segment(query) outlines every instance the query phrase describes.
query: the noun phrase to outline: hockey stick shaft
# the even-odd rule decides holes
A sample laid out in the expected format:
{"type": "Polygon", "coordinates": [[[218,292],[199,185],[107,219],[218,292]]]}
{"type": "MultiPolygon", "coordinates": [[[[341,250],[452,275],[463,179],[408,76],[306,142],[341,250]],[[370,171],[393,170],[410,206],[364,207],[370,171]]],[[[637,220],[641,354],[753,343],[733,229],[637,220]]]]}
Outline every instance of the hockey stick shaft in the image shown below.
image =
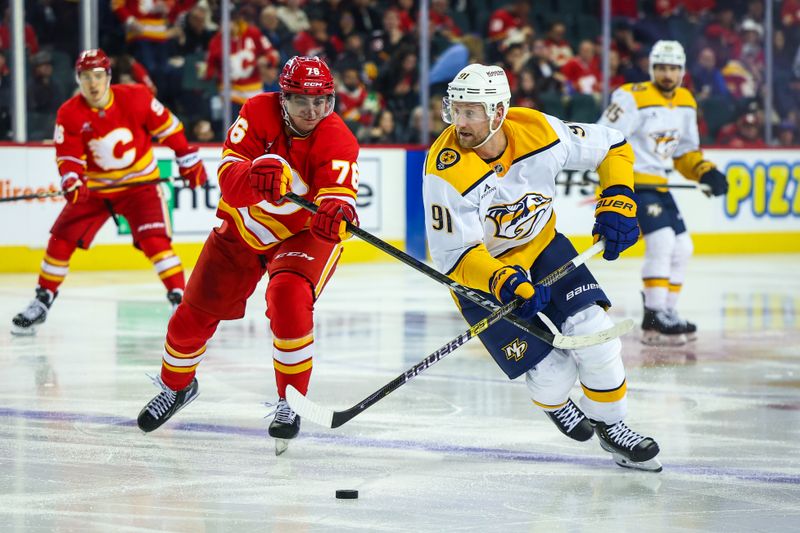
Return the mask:
{"type": "MultiPolygon", "coordinates": [[[[710,188],[708,185],[700,183],[694,183],[674,184],[668,183],[662,184],[646,183],[644,184],[635,184],[633,189],[646,190],[656,190],[661,188],[674,189],[697,189],[706,194],[710,192],[710,188]]],[[[599,182],[586,177],[584,177],[583,181],[577,182],[561,182],[555,184],[558,186],[598,186],[599,182]]]]}
{"type": "MultiPolygon", "coordinates": [[[[62,190],[58,190],[12,197],[0,198],[0,203],[5,202],[51,198],[65,195],[67,193],[62,190]]],[[[173,180],[170,178],[158,178],[160,179],[143,182],[139,182],[128,184],[111,185],[93,188],[89,188],[91,192],[100,192],[108,190],[124,188],[130,188],[155,184],[169,182],[173,180]]]]}
{"type": "MultiPolygon", "coordinates": [[[[479,293],[458,283],[441,273],[379,238],[347,221],[347,231],[351,233],[434,280],[448,287],[461,296],[492,312],[499,310],[502,307],[493,301],[486,298],[479,293]]],[[[555,337],[552,333],[540,329],[526,322],[515,315],[506,314],[502,317],[526,332],[552,345],[555,337]]],[[[318,208],[316,204],[292,192],[289,192],[283,197],[315,214],[318,208]]]]}
{"type": "MultiPolygon", "coordinates": [[[[313,402],[290,385],[286,390],[286,397],[292,409],[302,417],[323,426],[333,428],[339,427],[415,377],[515,310],[522,301],[518,299],[501,307],[413,366],[351,408],[341,411],[332,411],[313,402]]],[[[603,250],[604,242],[600,241],[541,280],[540,284],[551,285],[584,263],[591,257],[603,250]]]]}

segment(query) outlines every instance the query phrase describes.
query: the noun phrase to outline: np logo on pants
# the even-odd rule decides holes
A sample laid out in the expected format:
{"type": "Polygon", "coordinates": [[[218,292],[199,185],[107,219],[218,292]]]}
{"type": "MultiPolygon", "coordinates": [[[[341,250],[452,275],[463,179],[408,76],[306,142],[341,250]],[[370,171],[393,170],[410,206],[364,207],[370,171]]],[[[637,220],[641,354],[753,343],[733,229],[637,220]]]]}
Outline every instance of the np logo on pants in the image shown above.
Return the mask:
{"type": "Polygon", "coordinates": [[[519,361],[523,358],[528,346],[527,342],[521,341],[517,338],[512,342],[502,348],[508,360],[512,360],[519,361]]]}

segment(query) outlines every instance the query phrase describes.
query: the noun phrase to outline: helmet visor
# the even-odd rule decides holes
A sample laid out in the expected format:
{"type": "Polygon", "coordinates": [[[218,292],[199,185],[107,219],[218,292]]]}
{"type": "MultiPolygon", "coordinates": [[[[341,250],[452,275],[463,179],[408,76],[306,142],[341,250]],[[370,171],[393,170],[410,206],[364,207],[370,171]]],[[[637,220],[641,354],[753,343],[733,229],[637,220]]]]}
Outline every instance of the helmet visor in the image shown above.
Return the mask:
{"type": "Polygon", "coordinates": [[[334,95],[313,95],[285,94],[284,101],[287,114],[293,119],[300,119],[306,121],[311,121],[320,120],[328,116],[333,110],[335,100],[334,95]]]}
{"type": "Polygon", "coordinates": [[[489,117],[484,104],[475,102],[452,102],[448,97],[444,97],[442,104],[442,118],[445,123],[452,124],[459,122],[471,124],[476,124],[488,121],[489,117]]]}

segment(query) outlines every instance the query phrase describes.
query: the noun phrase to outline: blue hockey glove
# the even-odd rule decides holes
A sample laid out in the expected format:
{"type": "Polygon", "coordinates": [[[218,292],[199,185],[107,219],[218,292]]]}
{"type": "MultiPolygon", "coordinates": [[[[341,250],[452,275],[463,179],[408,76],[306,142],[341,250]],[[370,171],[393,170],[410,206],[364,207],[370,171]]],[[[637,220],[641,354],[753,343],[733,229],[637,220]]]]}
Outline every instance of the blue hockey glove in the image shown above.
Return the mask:
{"type": "Polygon", "coordinates": [[[725,175],[715,168],[713,168],[701,176],[700,183],[709,186],[711,191],[711,195],[716,196],[720,196],[726,194],[728,190],[728,182],[725,175]]]}
{"type": "Polygon", "coordinates": [[[604,237],[606,241],[603,257],[607,260],[614,260],[618,258],[620,253],[636,243],[640,233],[636,217],[637,209],[637,202],[635,194],[627,186],[615,185],[604,190],[596,206],[595,215],[595,223],[592,231],[595,243],[599,238],[604,237]]]}
{"type": "Polygon", "coordinates": [[[519,266],[507,266],[497,270],[493,275],[490,284],[490,291],[504,306],[519,297],[524,299],[523,304],[515,310],[515,314],[524,319],[530,321],[536,314],[547,306],[550,300],[550,287],[542,285],[532,285],[524,269],[519,266]]]}

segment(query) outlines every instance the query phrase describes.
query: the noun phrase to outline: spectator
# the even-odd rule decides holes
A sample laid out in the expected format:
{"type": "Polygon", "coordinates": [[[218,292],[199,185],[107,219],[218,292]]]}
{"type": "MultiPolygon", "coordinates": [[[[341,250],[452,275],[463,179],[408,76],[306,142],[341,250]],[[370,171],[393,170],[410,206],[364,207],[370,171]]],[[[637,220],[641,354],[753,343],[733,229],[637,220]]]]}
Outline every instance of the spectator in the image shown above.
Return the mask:
{"type": "Polygon", "coordinates": [[[585,40],[580,43],[578,56],[572,58],[561,68],[561,72],[569,82],[572,92],[583,94],[595,94],[599,92],[600,88],[599,83],[602,77],[599,68],[599,63],[598,59],[595,55],[595,48],[593,43],[589,40],[585,40]]]}
{"type": "Polygon", "coordinates": [[[287,50],[291,46],[292,34],[278,16],[278,9],[272,5],[268,5],[263,8],[260,13],[258,26],[262,33],[271,43],[274,48],[280,51],[280,59],[279,63],[283,63],[285,56],[293,54],[294,50],[287,50]]]}
{"type": "Polygon", "coordinates": [[[377,63],[385,63],[390,59],[400,46],[412,46],[415,44],[412,36],[402,29],[401,18],[401,12],[395,9],[389,9],[383,14],[382,24],[382,28],[373,32],[370,36],[368,48],[368,54],[377,63]]]}
{"type": "MultiPolygon", "coordinates": [[[[367,70],[367,64],[368,62],[364,46],[364,42],[362,36],[357,33],[351,33],[346,39],[344,43],[344,48],[342,52],[338,54],[336,65],[336,70],[340,71],[347,67],[355,67],[358,71],[367,70]]],[[[374,64],[369,67],[369,70],[374,70],[378,68],[374,64]]]]}
{"type": "Polygon", "coordinates": [[[277,9],[277,17],[288,30],[292,34],[296,34],[302,31],[307,31],[310,27],[310,22],[308,17],[302,8],[303,0],[286,0],[286,5],[280,5],[277,9]]]}
{"type": "Polygon", "coordinates": [[[739,58],[741,46],[741,39],[735,27],[735,16],[733,10],[729,5],[725,4],[720,6],[716,15],[715,20],[706,27],[704,34],[708,41],[709,45],[713,48],[720,63],[724,64],[731,58],[739,58]]]}
{"type": "MultiPolygon", "coordinates": [[[[10,49],[11,45],[10,25],[11,17],[10,6],[5,6],[2,24],[0,24],[0,51],[10,49]]],[[[39,51],[39,43],[34,28],[27,22],[24,26],[24,41],[28,56],[30,57],[39,51]]]]}
{"type": "Polygon", "coordinates": [[[631,65],[622,69],[621,72],[624,78],[627,83],[636,83],[645,82],[650,80],[649,71],[649,52],[643,49],[636,52],[633,56],[631,65]]]}
{"type": "Polygon", "coordinates": [[[342,41],[336,36],[331,36],[328,31],[327,23],[321,15],[313,15],[310,21],[310,25],[308,30],[298,33],[293,40],[293,47],[300,56],[319,57],[328,63],[332,63],[338,55],[344,49],[342,41]]]}
{"type": "Polygon", "coordinates": [[[200,119],[193,124],[191,131],[189,140],[193,142],[210,143],[215,140],[215,133],[209,120],[204,119],[200,119]]]}
{"type": "Polygon", "coordinates": [[[514,33],[520,33],[528,35],[532,35],[534,32],[528,21],[530,7],[530,3],[525,0],[515,0],[507,5],[496,9],[489,18],[488,27],[488,37],[490,41],[497,43],[501,42],[514,33]]]}
{"type": "Polygon", "coordinates": [[[625,76],[622,74],[619,56],[616,50],[610,50],[609,55],[609,68],[610,76],[609,83],[610,91],[614,91],[626,82],[625,76]]]}
{"type": "Polygon", "coordinates": [[[27,88],[27,110],[39,113],[52,114],[54,119],[55,113],[63,102],[66,100],[64,93],[57,83],[54,83],[53,76],[53,67],[50,53],[46,51],[41,51],[31,57],[31,61],[33,69],[31,82],[27,88]]]}
{"type": "Polygon", "coordinates": [[[527,51],[526,47],[520,42],[514,42],[504,47],[502,66],[506,73],[508,80],[510,89],[512,93],[517,89],[518,83],[518,77],[524,66],[530,58],[530,54],[527,51]]]}
{"type": "Polygon", "coordinates": [[[417,11],[415,7],[415,0],[395,0],[393,7],[390,9],[397,11],[400,21],[400,27],[403,32],[410,35],[414,33],[416,29],[416,21],[417,11]]]}
{"type": "Polygon", "coordinates": [[[796,146],[798,139],[797,137],[798,129],[795,123],[791,119],[786,119],[776,126],[776,144],[779,146],[796,146]]]}
{"type": "Polygon", "coordinates": [[[763,120],[759,112],[748,112],[738,118],[734,124],[730,124],[720,129],[717,136],[717,144],[734,148],[766,148],[763,138],[763,120]]]}
{"type": "Polygon", "coordinates": [[[439,34],[449,41],[461,36],[461,31],[458,27],[453,19],[448,12],[448,0],[431,0],[429,17],[431,34],[439,34]]]}
{"type": "Polygon", "coordinates": [[[642,49],[642,45],[635,40],[631,24],[626,21],[618,21],[614,23],[611,48],[619,53],[619,59],[622,69],[627,68],[631,66],[634,59],[634,55],[642,49]]]}
{"type": "Polygon", "coordinates": [[[549,50],[549,58],[559,69],[573,57],[573,52],[569,42],[565,39],[566,31],[566,25],[562,22],[556,19],[551,25],[546,35],[545,44],[549,50]]]}
{"type": "Polygon", "coordinates": [[[258,62],[258,66],[263,92],[276,92],[280,90],[279,83],[278,63],[270,59],[270,60],[258,62]]]}
{"type": "Polygon", "coordinates": [[[157,94],[157,89],[145,67],[132,56],[127,54],[110,57],[112,68],[111,84],[141,84],[146,86],[155,97],[157,94]]]}
{"type": "Polygon", "coordinates": [[[410,112],[417,104],[419,100],[418,63],[418,56],[414,47],[402,47],[397,50],[391,61],[386,64],[377,82],[377,87],[386,99],[388,107],[393,111],[396,121],[407,124],[410,112]]]}
{"type": "MultiPolygon", "coordinates": [[[[353,14],[355,21],[355,27],[357,32],[367,36],[381,27],[381,17],[378,11],[371,6],[373,0],[351,0],[350,12],[353,14]]],[[[414,13],[413,17],[416,17],[415,11],[411,11],[414,13]]]]}
{"type": "Polygon", "coordinates": [[[564,93],[566,79],[559,71],[557,66],[550,59],[550,49],[544,40],[540,39],[533,40],[532,55],[525,68],[530,70],[535,80],[536,89],[540,93],[551,92],[564,93]]]}
{"type": "Polygon", "coordinates": [[[525,68],[520,72],[518,82],[518,87],[512,94],[511,106],[525,107],[533,109],[541,110],[541,104],[536,84],[536,78],[531,70],[525,68]]]}
{"type": "Polygon", "coordinates": [[[398,128],[395,122],[393,113],[388,109],[383,109],[378,112],[375,118],[373,126],[367,132],[363,137],[364,142],[371,144],[394,144],[401,141],[402,135],[398,132],[398,128]]]}
{"type": "Polygon", "coordinates": [[[347,66],[341,73],[341,81],[337,84],[336,91],[336,100],[337,112],[344,121],[354,131],[358,131],[352,124],[357,123],[370,124],[373,117],[368,113],[363,113],[362,108],[368,96],[368,92],[366,87],[359,77],[359,70],[353,66],[347,66]]]}
{"type": "Polygon", "coordinates": [[[711,97],[730,97],[730,93],[726,85],[725,80],[720,70],[716,65],[716,58],[713,48],[707,47],[702,49],[698,55],[697,62],[691,73],[695,90],[695,97],[700,103],[711,97]]]}
{"type": "Polygon", "coordinates": [[[748,69],[746,65],[739,61],[735,60],[730,60],[721,70],[723,76],[727,87],[731,95],[736,99],[753,98],[756,96],[758,88],[756,78],[748,69]]]}
{"type": "MultiPolygon", "coordinates": [[[[278,59],[278,53],[256,27],[250,24],[248,20],[253,13],[253,8],[246,4],[239,7],[234,14],[231,23],[231,32],[230,55],[227,60],[230,65],[231,81],[231,101],[239,107],[249,98],[262,92],[262,82],[257,63],[271,61],[276,63],[278,59]]],[[[209,50],[206,62],[207,66],[205,75],[206,79],[219,79],[221,84],[222,73],[221,69],[222,59],[222,32],[217,32],[209,43],[209,50]]],[[[238,114],[238,107],[234,111],[234,115],[238,114]]]]}
{"type": "Polygon", "coordinates": [[[215,33],[209,26],[209,12],[205,5],[199,4],[190,9],[181,22],[180,26],[182,30],[179,40],[178,52],[184,56],[192,54],[201,54],[205,57],[209,44],[215,33]]]}
{"type": "Polygon", "coordinates": [[[39,0],[34,2],[29,1],[25,2],[25,10],[26,18],[32,26],[35,33],[39,38],[41,47],[51,50],[58,50],[65,53],[71,57],[76,57],[79,52],[79,23],[70,24],[66,21],[79,21],[79,2],[56,0],[39,0]]]}

